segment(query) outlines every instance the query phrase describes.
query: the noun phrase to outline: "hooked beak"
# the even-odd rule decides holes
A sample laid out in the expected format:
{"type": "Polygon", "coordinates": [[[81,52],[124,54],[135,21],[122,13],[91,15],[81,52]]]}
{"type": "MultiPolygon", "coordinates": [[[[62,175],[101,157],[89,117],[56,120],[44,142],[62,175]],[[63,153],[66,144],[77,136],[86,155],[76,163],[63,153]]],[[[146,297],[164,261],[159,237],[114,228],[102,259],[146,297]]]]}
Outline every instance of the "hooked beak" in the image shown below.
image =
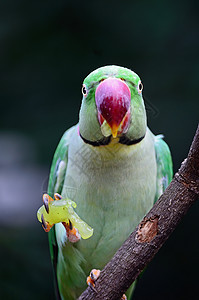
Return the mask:
{"type": "Polygon", "coordinates": [[[130,121],[130,110],[131,94],[130,90],[128,86],[125,82],[120,79],[116,78],[107,78],[99,84],[96,90],[95,95],[95,99],[98,112],[98,119],[101,127],[102,133],[106,136],[112,134],[113,138],[117,138],[118,134],[125,133],[128,129],[130,121]]]}

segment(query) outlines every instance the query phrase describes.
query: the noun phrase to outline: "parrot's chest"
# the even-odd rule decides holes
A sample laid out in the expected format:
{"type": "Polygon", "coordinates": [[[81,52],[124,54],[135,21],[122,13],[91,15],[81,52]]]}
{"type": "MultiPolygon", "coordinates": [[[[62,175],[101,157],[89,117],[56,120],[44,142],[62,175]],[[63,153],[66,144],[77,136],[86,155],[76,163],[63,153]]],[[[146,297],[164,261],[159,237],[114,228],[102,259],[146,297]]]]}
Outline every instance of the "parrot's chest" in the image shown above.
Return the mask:
{"type": "Polygon", "coordinates": [[[94,228],[94,235],[88,240],[82,240],[76,245],[79,250],[84,253],[85,259],[90,261],[90,266],[94,265],[100,268],[105,264],[133,230],[146,213],[152,207],[155,195],[156,187],[156,166],[154,146],[152,141],[146,136],[145,140],[138,145],[130,146],[120,145],[120,144],[102,148],[89,146],[82,143],[74,143],[69,152],[69,161],[62,195],[67,196],[76,202],[77,206],[76,210],[80,217],[87,222],[90,226],[94,228]],[[95,265],[96,256],[98,260],[98,266],[95,265]]]}

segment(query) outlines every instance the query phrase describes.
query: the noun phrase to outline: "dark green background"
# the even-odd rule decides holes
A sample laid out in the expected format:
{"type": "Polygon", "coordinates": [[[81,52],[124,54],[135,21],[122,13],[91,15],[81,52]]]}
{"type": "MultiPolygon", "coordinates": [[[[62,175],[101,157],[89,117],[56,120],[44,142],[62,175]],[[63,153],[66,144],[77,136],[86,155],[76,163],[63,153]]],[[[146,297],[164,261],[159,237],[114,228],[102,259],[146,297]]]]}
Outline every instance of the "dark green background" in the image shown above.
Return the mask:
{"type": "MultiPolygon", "coordinates": [[[[199,110],[198,95],[199,67],[199,44],[198,1],[132,1],[128,0],[114,1],[40,1],[8,0],[0,2],[0,91],[1,107],[0,130],[1,145],[0,154],[0,184],[4,186],[5,174],[9,169],[9,176],[25,173],[23,168],[30,170],[26,177],[32,182],[33,170],[37,169],[35,177],[37,181],[33,188],[16,188],[12,194],[12,183],[7,190],[7,194],[0,191],[0,206],[4,213],[0,214],[0,299],[54,299],[53,290],[52,273],[48,248],[47,237],[35,217],[36,210],[41,202],[41,195],[45,189],[51,160],[57,144],[64,131],[78,121],[78,113],[81,101],[81,85],[85,76],[97,67],[109,64],[115,64],[127,67],[139,74],[144,85],[144,96],[148,113],[149,126],[155,134],[163,133],[172,153],[175,172],[186,156],[197,126],[199,110]],[[14,194],[13,201],[17,194],[25,200],[16,216],[12,205],[7,209],[5,202],[7,196],[14,194]],[[18,142],[20,151],[14,150],[18,142]],[[14,160],[19,151],[21,156],[14,160]],[[33,210],[27,210],[32,204],[33,210]],[[20,140],[26,141],[24,146],[20,140]]],[[[146,299],[199,299],[198,285],[199,251],[198,225],[199,205],[196,203],[170,238],[153,260],[139,283],[135,293],[135,300],[146,299]]]]}

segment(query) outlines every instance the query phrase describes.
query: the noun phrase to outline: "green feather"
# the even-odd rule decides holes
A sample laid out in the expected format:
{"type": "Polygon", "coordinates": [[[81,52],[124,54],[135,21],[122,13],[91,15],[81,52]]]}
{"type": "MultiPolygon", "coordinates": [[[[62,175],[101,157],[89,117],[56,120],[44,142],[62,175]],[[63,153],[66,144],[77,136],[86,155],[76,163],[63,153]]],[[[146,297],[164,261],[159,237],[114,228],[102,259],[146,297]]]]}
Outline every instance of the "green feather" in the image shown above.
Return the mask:
{"type": "Polygon", "coordinates": [[[156,202],[165,190],[171,181],[173,176],[173,168],[171,154],[168,145],[164,142],[162,134],[157,136],[155,136],[155,150],[156,154],[157,170],[157,174],[156,193],[155,202],[156,202]]]}

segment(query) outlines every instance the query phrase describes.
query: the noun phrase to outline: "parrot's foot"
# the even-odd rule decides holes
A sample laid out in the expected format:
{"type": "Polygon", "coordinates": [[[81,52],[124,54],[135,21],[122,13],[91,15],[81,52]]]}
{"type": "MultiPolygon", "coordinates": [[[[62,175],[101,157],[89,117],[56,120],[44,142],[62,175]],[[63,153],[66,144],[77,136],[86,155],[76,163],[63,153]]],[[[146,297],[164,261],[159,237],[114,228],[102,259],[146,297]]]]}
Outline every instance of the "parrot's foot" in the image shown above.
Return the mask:
{"type": "Polygon", "coordinates": [[[75,228],[72,224],[70,220],[69,219],[69,223],[63,222],[62,223],[64,226],[66,230],[68,240],[72,243],[74,243],[78,242],[81,238],[81,236],[77,228],[75,228]]]}
{"type": "MultiPolygon", "coordinates": [[[[49,202],[54,201],[53,198],[52,198],[47,194],[43,194],[43,201],[45,209],[47,213],[48,215],[49,213],[49,202]]],[[[45,232],[49,232],[51,228],[52,228],[54,224],[52,225],[49,224],[45,219],[43,214],[42,213],[41,218],[42,226],[45,231],[45,232]]],[[[55,200],[58,200],[62,199],[62,196],[57,193],[55,193],[54,196],[55,200]]]]}
{"type": "Polygon", "coordinates": [[[87,285],[93,288],[95,288],[95,281],[99,278],[101,271],[98,269],[92,269],[89,276],[87,278],[87,285]]]}
{"type": "Polygon", "coordinates": [[[74,210],[76,203],[68,198],[63,199],[61,195],[55,192],[54,196],[54,200],[47,194],[43,194],[43,205],[38,209],[37,214],[38,221],[42,223],[43,229],[48,233],[54,225],[58,223],[62,223],[66,230],[67,237],[70,242],[74,243],[78,241],[82,238],[83,239],[87,239],[93,235],[93,229],[86,223],[82,220],[74,210]]]}
{"type": "MultiPolygon", "coordinates": [[[[87,278],[87,285],[91,287],[91,288],[95,290],[95,281],[99,278],[101,271],[98,269],[92,269],[89,276],[87,278]]],[[[127,298],[125,294],[124,293],[121,299],[122,300],[127,300],[127,298]]]]}

